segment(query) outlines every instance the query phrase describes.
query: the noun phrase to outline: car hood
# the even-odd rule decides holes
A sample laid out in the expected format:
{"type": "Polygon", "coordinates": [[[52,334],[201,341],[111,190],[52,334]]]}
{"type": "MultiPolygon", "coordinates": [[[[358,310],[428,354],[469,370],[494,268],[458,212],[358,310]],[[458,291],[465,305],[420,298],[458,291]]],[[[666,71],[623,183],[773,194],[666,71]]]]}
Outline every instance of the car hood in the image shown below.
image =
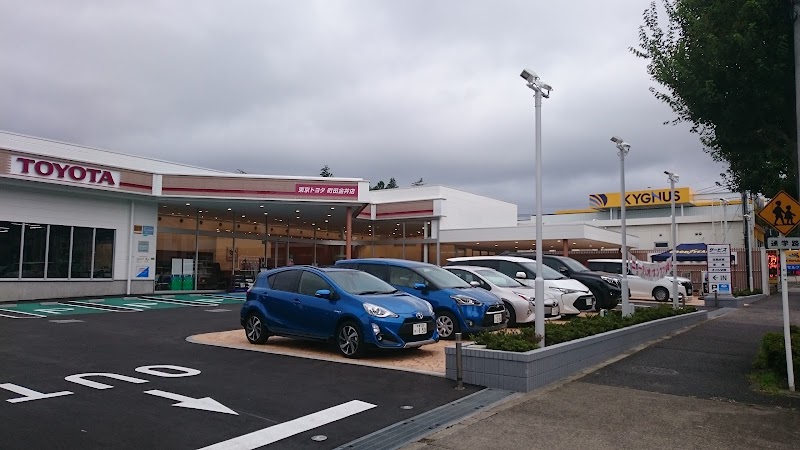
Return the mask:
{"type": "Polygon", "coordinates": [[[558,280],[545,280],[545,286],[549,287],[569,289],[578,291],[589,292],[589,290],[584,284],[577,280],[573,279],[560,279],[558,280]]]}
{"type": "Polygon", "coordinates": [[[608,277],[620,279],[622,275],[618,274],[609,273],[605,272],[593,271],[589,271],[575,272],[572,274],[577,278],[582,276],[595,278],[604,277],[608,277]]]}
{"type": "MultiPolygon", "coordinates": [[[[517,287],[502,288],[503,292],[514,293],[518,292],[531,298],[535,298],[535,287],[526,285],[522,285],[517,287]]],[[[549,301],[555,301],[559,300],[555,293],[546,289],[545,289],[544,294],[546,304],[547,306],[549,301]]]]}
{"type": "Polygon", "coordinates": [[[363,295],[359,297],[364,303],[369,303],[386,308],[397,314],[412,314],[416,312],[421,312],[427,315],[430,313],[430,304],[426,301],[415,296],[405,293],[400,292],[392,294],[363,295]]]}

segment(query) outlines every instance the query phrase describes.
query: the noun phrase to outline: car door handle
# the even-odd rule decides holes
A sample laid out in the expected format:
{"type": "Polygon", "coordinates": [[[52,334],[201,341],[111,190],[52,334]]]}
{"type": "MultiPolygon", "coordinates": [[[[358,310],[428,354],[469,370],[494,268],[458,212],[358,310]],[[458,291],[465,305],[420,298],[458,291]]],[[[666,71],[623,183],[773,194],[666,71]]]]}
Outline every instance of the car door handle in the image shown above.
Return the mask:
{"type": "Polygon", "coordinates": [[[298,300],[297,298],[292,300],[293,304],[295,304],[297,306],[301,306],[301,302],[299,298],[298,300]]]}

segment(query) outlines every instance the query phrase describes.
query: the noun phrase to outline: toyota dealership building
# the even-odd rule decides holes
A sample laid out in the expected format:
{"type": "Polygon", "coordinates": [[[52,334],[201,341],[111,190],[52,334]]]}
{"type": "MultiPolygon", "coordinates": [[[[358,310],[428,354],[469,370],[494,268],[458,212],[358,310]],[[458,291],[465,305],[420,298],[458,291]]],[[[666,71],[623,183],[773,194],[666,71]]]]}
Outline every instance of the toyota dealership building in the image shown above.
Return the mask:
{"type": "MultiPolygon", "coordinates": [[[[251,277],[261,269],[296,264],[328,265],[347,257],[394,257],[443,264],[448,257],[492,254],[507,250],[533,250],[535,228],[527,217],[518,217],[517,205],[445,187],[429,185],[373,191],[365,179],[235,174],[0,131],[0,301],[111,295],[131,295],[173,291],[213,291],[229,289],[244,277],[251,277]]],[[[545,216],[543,250],[566,254],[574,252],[618,252],[621,240],[612,205],[604,209],[593,195],[590,199],[591,210],[545,216]]],[[[652,212],[642,227],[644,239],[637,235],[635,222],[628,227],[628,245],[650,249],[669,230],[668,217],[652,212]]],[[[686,215],[681,206],[681,242],[704,241],[693,230],[708,229],[708,217],[699,219],[698,210],[686,215]]],[[[734,207],[729,222],[736,224],[734,207]]]]}

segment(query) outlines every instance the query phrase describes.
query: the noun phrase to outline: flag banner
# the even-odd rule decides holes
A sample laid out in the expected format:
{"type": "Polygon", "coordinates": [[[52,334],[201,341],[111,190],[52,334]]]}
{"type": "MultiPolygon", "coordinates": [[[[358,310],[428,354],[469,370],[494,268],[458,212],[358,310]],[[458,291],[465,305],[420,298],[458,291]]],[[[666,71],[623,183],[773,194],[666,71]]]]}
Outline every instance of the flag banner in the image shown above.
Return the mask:
{"type": "Polygon", "coordinates": [[[672,270],[672,261],[668,260],[663,262],[651,263],[639,260],[631,254],[628,254],[628,274],[635,275],[647,280],[658,280],[670,274],[672,270]]]}

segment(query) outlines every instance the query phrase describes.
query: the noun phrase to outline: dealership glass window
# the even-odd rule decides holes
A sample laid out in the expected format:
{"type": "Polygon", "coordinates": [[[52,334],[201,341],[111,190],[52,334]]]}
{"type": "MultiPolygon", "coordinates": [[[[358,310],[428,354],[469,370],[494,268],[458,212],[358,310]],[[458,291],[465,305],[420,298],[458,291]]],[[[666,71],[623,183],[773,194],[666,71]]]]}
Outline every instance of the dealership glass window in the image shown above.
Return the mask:
{"type": "Polygon", "coordinates": [[[44,273],[47,239],[47,225],[35,224],[25,224],[23,239],[24,240],[23,247],[22,278],[44,278],[44,273]]]}
{"type": "Polygon", "coordinates": [[[94,257],[94,267],[93,278],[112,278],[113,274],[114,240],[115,234],[115,230],[109,229],[96,229],[95,234],[94,257]]]}
{"type": "Polygon", "coordinates": [[[91,278],[93,248],[94,240],[94,228],[73,227],[73,248],[71,258],[71,278],[91,278]]]}
{"type": "Polygon", "coordinates": [[[9,222],[0,221],[0,278],[19,278],[19,273],[20,247],[22,224],[9,222]]]}
{"type": "Polygon", "coordinates": [[[51,225],[49,233],[47,278],[67,278],[69,274],[70,250],[71,233],[72,227],[67,226],[51,225]]]}

